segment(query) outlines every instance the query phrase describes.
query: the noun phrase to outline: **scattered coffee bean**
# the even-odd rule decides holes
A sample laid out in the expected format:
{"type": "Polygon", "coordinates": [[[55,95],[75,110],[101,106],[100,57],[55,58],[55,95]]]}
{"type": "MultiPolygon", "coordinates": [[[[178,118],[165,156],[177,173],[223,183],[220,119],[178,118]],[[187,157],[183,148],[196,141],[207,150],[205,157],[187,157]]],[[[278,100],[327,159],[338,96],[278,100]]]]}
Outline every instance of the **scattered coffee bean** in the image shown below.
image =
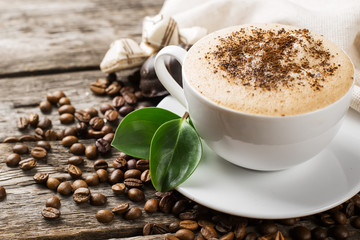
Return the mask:
{"type": "Polygon", "coordinates": [[[5,200],[6,194],[6,189],[2,186],[0,186],[0,200],[1,202],[4,198],[5,200]]]}
{"type": "Polygon", "coordinates": [[[237,225],[234,230],[234,233],[235,239],[244,239],[246,236],[246,225],[244,224],[237,224],[237,225]]]}
{"type": "Polygon", "coordinates": [[[75,144],[71,145],[70,150],[70,152],[74,154],[75,155],[83,155],[85,151],[85,145],[81,143],[73,143],[75,144]]]}
{"type": "Polygon", "coordinates": [[[91,117],[92,118],[98,116],[98,112],[94,107],[90,107],[83,110],[86,111],[91,117]]]}
{"type": "Polygon", "coordinates": [[[24,130],[28,127],[29,123],[29,121],[27,117],[20,117],[17,122],[17,126],[19,130],[24,130]]]}
{"type": "Polygon", "coordinates": [[[124,183],[117,183],[113,185],[112,186],[112,191],[116,194],[120,195],[125,193],[126,187],[124,183]]]}
{"type": "Polygon", "coordinates": [[[110,175],[109,177],[109,181],[111,184],[115,184],[121,182],[123,179],[123,171],[119,169],[115,169],[110,175]]]}
{"type": "Polygon", "coordinates": [[[52,125],[52,123],[50,119],[46,117],[42,119],[38,122],[38,123],[37,127],[40,128],[44,130],[50,128],[52,125]]]}
{"type": "Polygon", "coordinates": [[[75,191],[79,188],[88,188],[88,184],[83,180],[79,179],[77,180],[75,180],[72,184],[72,190],[75,191]]]}
{"type": "Polygon", "coordinates": [[[108,141],[106,142],[111,143],[114,137],[114,133],[107,133],[103,138],[103,140],[108,141]]]}
{"type": "Polygon", "coordinates": [[[123,97],[121,96],[117,96],[115,97],[114,97],[112,101],[112,105],[116,108],[118,108],[122,107],[125,103],[125,101],[123,97]]]}
{"type": "Polygon", "coordinates": [[[44,134],[44,139],[47,141],[56,141],[58,137],[56,131],[55,131],[51,129],[47,130],[44,134]]]}
{"type": "MultiPolygon", "coordinates": [[[[136,100],[142,100],[144,97],[141,91],[137,91],[134,93],[136,98],[138,99],[136,100]]],[[[143,104],[142,106],[144,106],[143,104]]]]}
{"type": "MultiPolygon", "coordinates": [[[[235,238],[235,234],[233,232],[229,232],[227,233],[218,239],[221,240],[231,240],[235,238]]],[[[279,239],[281,238],[276,238],[279,239]]],[[[239,239],[241,239],[240,237],[239,239]]],[[[244,239],[243,237],[242,239],[244,239]]]]}
{"type": "Polygon", "coordinates": [[[99,210],[96,214],[96,218],[99,222],[104,223],[109,223],[113,220],[114,216],[114,215],[111,211],[107,210],[99,210]]]}
{"type": "Polygon", "coordinates": [[[46,207],[50,207],[58,209],[61,207],[61,203],[59,198],[56,196],[52,196],[52,197],[46,200],[46,207]]]}
{"type": "Polygon", "coordinates": [[[47,173],[37,173],[33,176],[33,180],[34,179],[36,183],[40,184],[44,184],[47,183],[48,177],[49,179],[49,174],[47,173]]]}
{"type": "Polygon", "coordinates": [[[355,206],[354,202],[350,201],[346,203],[345,208],[345,213],[347,218],[349,218],[353,216],[354,216],[355,212],[355,206]]]}
{"type": "Polygon", "coordinates": [[[73,156],[68,159],[68,163],[76,166],[81,165],[84,161],[84,159],[80,156],[73,156]]]}
{"type": "Polygon", "coordinates": [[[159,207],[160,211],[164,212],[165,213],[170,213],[176,201],[176,200],[173,195],[166,195],[162,197],[159,203],[159,207]]]}
{"type": "Polygon", "coordinates": [[[145,236],[152,235],[153,233],[152,229],[154,225],[153,223],[148,223],[144,225],[143,229],[142,233],[143,231],[143,236],[145,236]]]}
{"type": "Polygon", "coordinates": [[[143,184],[141,180],[136,178],[128,178],[124,180],[124,185],[125,183],[126,187],[131,188],[142,188],[143,184]]]}
{"type": "Polygon", "coordinates": [[[11,167],[15,167],[18,166],[18,165],[21,160],[21,159],[20,155],[16,153],[13,153],[11,154],[7,157],[5,161],[6,161],[7,166],[11,167]]]}
{"type": "Polygon", "coordinates": [[[175,233],[175,237],[176,237],[182,240],[191,240],[195,239],[195,235],[191,230],[185,229],[180,229],[175,233]]]}
{"type": "Polygon", "coordinates": [[[135,159],[130,159],[128,160],[127,161],[127,169],[136,169],[136,164],[137,160],[135,159]]]}
{"type": "Polygon", "coordinates": [[[55,208],[51,207],[47,207],[42,210],[42,216],[46,219],[56,219],[60,217],[60,215],[61,215],[59,210],[55,208]]]}
{"type": "Polygon", "coordinates": [[[52,104],[56,105],[57,104],[59,99],[54,95],[52,94],[54,93],[47,93],[46,95],[47,101],[48,101],[52,104]]]}
{"type": "Polygon", "coordinates": [[[87,112],[84,110],[79,110],[81,111],[76,111],[74,115],[76,119],[80,122],[89,123],[90,119],[91,119],[91,115],[87,112]]]}
{"type": "Polygon", "coordinates": [[[35,136],[29,135],[24,135],[20,137],[19,140],[21,142],[36,141],[36,140],[35,136]]]}
{"type": "Polygon", "coordinates": [[[128,220],[134,220],[140,218],[142,216],[142,212],[140,208],[136,207],[133,207],[131,208],[125,213],[124,218],[128,220]]]}
{"type": "Polygon", "coordinates": [[[121,107],[120,106],[119,112],[120,116],[124,117],[130,113],[135,110],[134,107],[133,107],[130,105],[125,105],[121,107]]]}
{"type": "Polygon", "coordinates": [[[111,149],[110,143],[106,141],[101,138],[100,138],[95,142],[95,146],[96,146],[99,153],[104,154],[108,153],[111,149]]]}
{"type": "Polygon", "coordinates": [[[321,213],[320,216],[321,222],[325,225],[333,225],[335,224],[335,220],[333,219],[332,218],[330,214],[326,213],[321,213]]]}
{"type": "Polygon", "coordinates": [[[346,216],[343,212],[339,211],[335,211],[332,215],[333,219],[339,224],[343,225],[346,224],[347,220],[347,218],[346,216]]]}
{"type": "Polygon", "coordinates": [[[70,113],[64,113],[60,115],[59,119],[62,124],[70,124],[74,122],[74,115],[70,113]]]}
{"type": "Polygon", "coordinates": [[[140,177],[141,181],[146,184],[151,182],[151,178],[149,169],[148,169],[143,172],[142,173],[140,177]]]}
{"type": "Polygon", "coordinates": [[[140,179],[141,173],[141,171],[137,169],[130,169],[126,171],[125,171],[124,175],[124,179],[131,178],[135,178],[140,179]]]}
{"type": "Polygon", "coordinates": [[[254,232],[250,232],[248,233],[247,233],[244,240],[257,240],[258,239],[258,235],[254,232]]]}
{"type": "Polygon", "coordinates": [[[209,226],[215,227],[215,224],[212,222],[208,220],[204,219],[200,219],[199,221],[198,219],[198,223],[200,227],[209,226]]]}
{"type": "Polygon", "coordinates": [[[328,233],[326,228],[321,227],[317,227],[315,228],[311,231],[311,235],[312,239],[319,240],[324,240],[328,237],[328,233]]]}
{"type": "Polygon", "coordinates": [[[115,82],[111,84],[105,89],[106,94],[111,96],[116,95],[118,94],[121,88],[121,85],[119,83],[115,82]]]}
{"type": "Polygon", "coordinates": [[[215,227],[209,226],[206,226],[202,227],[200,231],[202,235],[205,239],[216,238],[218,237],[218,235],[215,229],[213,228],[215,227]]]}
{"type": "Polygon", "coordinates": [[[29,152],[29,149],[27,145],[20,143],[16,144],[15,146],[13,146],[12,150],[14,153],[21,154],[25,154],[29,152]]]}
{"type": "Polygon", "coordinates": [[[70,164],[69,163],[67,170],[71,177],[75,179],[78,178],[80,178],[82,176],[82,172],[80,168],[77,166],[70,164]]]}
{"type": "Polygon", "coordinates": [[[86,133],[86,138],[92,138],[96,139],[101,138],[104,136],[104,132],[100,131],[92,130],[94,129],[89,129],[87,135],[86,133]]]}
{"type": "Polygon", "coordinates": [[[1,142],[6,143],[12,143],[19,142],[19,138],[15,137],[7,137],[1,142]]]}
{"type": "Polygon", "coordinates": [[[171,212],[176,215],[180,214],[182,212],[187,208],[188,202],[188,201],[184,199],[179,199],[181,200],[176,201],[172,208],[171,212]]]}
{"type": "Polygon", "coordinates": [[[100,110],[102,114],[106,114],[104,113],[109,110],[114,110],[114,109],[111,105],[107,103],[104,103],[100,105],[100,110]]]}
{"type": "Polygon", "coordinates": [[[99,169],[105,169],[105,171],[108,167],[108,165],[106,161],[102,159],[101,160],[97,160],[95,161],[93,166],[95,171],[97,171],[99,169]]]}
{"type": "Polygon", "coordinates": [[[58,186],[59,186],[60,182],[57,178],[52,177],[48,177],[47,182],[46,180],[46,185],[49,189],[54,190],[56,191],[58,186]]]}
{"type": "Polygon", "coordinates": [[[117,157],[122,158],[124,158],[126,160],[130,160],[132,157],[126,154],[127,153],[119,152],[119,156],[117,157]]]}
{"type": "Polygon", "coordinates": [[[309,229],[303,226],[296,226],[291,230],[291,234],[294,239],[299,240],[310,240],[311,238],[311,233],[309,229]]]}
{"type": "Polygon", "coordinates": [[[68,136],[65,136],[62,140],[62,145],[65,147],[71,147],[73,144],[78,142],[78,138],[74,136],[70,136],[72,135],[68,136]]]}
{"type": "Polygon", "coordinates": [[[112,127],[109,125],[105,125],[101,130],[104,134],[104,136],[109,133],[114,133],[115,132],[113,128],[114,127],[112,127]]]}
{"type": "Polygon", "coordinates": [[[58,111],[59,115],[61,115],[65,113],[67,113],[74,114],[75,112],[75,107],[71,105],[61,105],[63,106],[59,107],[58,111]]]}
{"type": "Polygon", "coordinates": [[[199,214],[197,210],[195,209],[191,209],[193,210],[188,210],[181,213],[180,213],[178,217],[183,220],[193,220],[197,219],[199,214]]]}
{"type": "Polygon", "coordinates": [[[114,160],[113,160],[112,164],[113,168],[118,169],[124,169],[127,165],[127,163],[126,159],[123,158],[119,156],[114,160]]]}
{"type": "Polygon", "coordinates": [[[173,233],[174,233],[180,229],[180,222],[179,220],[175,220],[175,221],[169,224],[169,231],[173,233]]]}
{"type": "Polygon", "coordinates": [[[130,105],[135,105],[137,103],[137,99],[134,93],[130,92],[126,92],[122,94],[124,95],[123,96],[126,103],[130,105]]]}
{"type": "Polygon", "coordinates": [[[169,231],[168,227],[164,224],[154,224],[152,230],[154,235],[155,234],[164,234],[169,232],[169,231]]]}
{"type": "Polygon", "coordinates": [[[152,198],[148,200],[147,200],[144,206],[144,209],[146,212],[153,213],[158,211],[159,201],[158,199],[152,198]]]}
{"type": "Polygon", "coordinates": [[[68,127],[70,128],[66,128],[64,131],[64,137],[69,136],[75,136],[76,138],[77,134],[77,129],[74,127],[68,127]]]}
{"type": "Polygon", "coordinates": [[[103,169],[100,169],[96,170],[96,172],[97,176],[98,175],[100,183],[101,182],[107,182],[109,178],[109,174],[108,174],[107,170],[103,169]]]}
{"type": "Polygon", "coordinates": [[[90,199],[90,204],[96,206],[101,206],[106,204],[107,202],[107,197],[104,195],[100,193],[92,193],[90,199]]]}
{"type": "Polygon", "coordinates": [[[184,221],[180,221],[179,226],[180,224],[180,228],[186,229],[194,231],[197,230],[198,226],[199,226],[197,222],[193,220],[182,220],[184,221]]]}
{"type": "Polygon", "coordinates": [[[353,224],[351,225],[355,228],[360,229],[360,216],[358,216],[354,218],[351,223],[353,224]]]}
{"type": "Polygon", "coordinates": [[[98,155],[97,149],[95,145],[88,145],[90,146],[86,146],[85,151],[85,155],[88,159],[93,160],[91,159],[96,159],[98,155]]]}
{"type": "Polygon", "coordinates": [[[83,187],[76,189],[74,193],[73,194],[73,200],[77,203],[84,203],[89,201],[90,197],[91,193],[90,195],[90,190],[88,188],[84,188],[83,187]]]}
{"type": "Polygon", "coordinates": [[[137,188],[132,188],[128,190],[128,193],[127,193],[130,200],[136,202],[140,202],[145,200],[145,196],[143,191],[137,188]]]}
{"type": "Polygon", "coordinates": [[[278,228],[276,224],[272,222],[264,222],[264,223],[260,225],[259,229],[262,234],[264,235],[275,234],[278,230],[278,228]]]}
{"type": "Polygon", "coordinates": [[[44,148],[47,152],[51,151],[51,144],[49,142],[45,141],[38,141],[36,144],[37,147],[41,147],[44,148]]]}
{"type": "Polygon", "coordinates": [[[44,137],[44,130],[38,127],[34,130],[34,135],[37,140],[42,140],[44,137]]]}
{"type": "Polygon", "coordinates": [[[51,111],[52,107],[50,102],[48,101],[41,101],[39,105],[40,110],[44,113],[49,113],[51,111]]]}
{"type": "Polygon", "coordinates": [[[85,137],[88,131],[88,125],[86,123],[82,122],[78,122],[76,125],[76,131],[77,135],[78,135],[83,137],[84,135],[85,137]]]}
{"type": "Polygon", "coordinates": [[[149,169],[149,160],[141,159],[137,161],[136,164],[136,169],[140,170],[142,172],[148,169],[149,169]]]}
{"type": "Polygon", "coordinates": [[[71,102],[69,98],[65,97],[61,97],[58,102],[59,106],[70,105],[71,105],[71,102]]]}
{"type": "Polygon", "coordinates": [[[109,110],[105,112],[105,116],[104,114],[106,120],[110,122],[113,122],[117,120],[119,115],[117,111],[115,110],[109,110]]]}
{"type": "Polygon", "coordinates": [[[97,116],[90,119],[92,120],[89,121],[89,125],[95,130],[101,130],[105,123],[103,118],[101,118],[97,116]]]}
{"type": "Polygon", "coordinates": [[[61,129],[63,130],[59,130],[55,132],[55,133],[57,140],[62,140],[64,138],[65,134],[65,130],[61,129]]]}
{"type": "Polygon", "coordinates": [[[26,158],[28,159],[21,160],[19,163],[20,169],[24,170],[22,171],[27,171],[32,169],[36,167],[37,164],[34,158],[26,158]]]}
{"type": "Polygon", "coordinates": [[[88,175],[85,179],[85,181],[88,185],[89,186],[94,186],[99,185],[100,181],[98,175],[96,174],[90,174],[92,175],[88,175]]]}
{"type": "Polygon", "coordinates": [[[90,89],[94,94],[99,95],[104,95],[106,92],[107,85],[101,82],[97,81],[96,81],[92,83],[91,82],[90,89]]]}
{"type": "Polygon", "coordinates": [[[348,229],[343,225],[337,225],[333,227],[330,230],[331,235],[336,239],[338,239],[340,240],[349,238],[350,234],[348,229]]]}
{"type": "Polygon", "coordinates": [[[121,204],[120,204],[113,208],[112,211],[115,214],[119,214],[119,215],[123,214],[127,212],[129,208],[129,203],[123,203],[121,204]]]}
{"type": "Polygon", "coordinates": [[[57,188],[57,192],[61,194],[62,195],[70,195],[72,191],[72,187],[70,183],[71,182],[65,181],[63,182],[61,182],[57,188]]]}
{"type": "Polygon", "coordinates": [[[46,149],[45,149],[41,147],[34,147],[31,151],[31,153],[30,153],[33,158],[38,159],[42,159],[46,158],[47,154],[47,153],[46,149]]]}
{"type": "Polygon", "coordinates": [[[36,127],[39,121],[39,115],[36,113],[31,113],[29,116],[28,121],[29,119],[29,123],[32,127],[36,127]]]}

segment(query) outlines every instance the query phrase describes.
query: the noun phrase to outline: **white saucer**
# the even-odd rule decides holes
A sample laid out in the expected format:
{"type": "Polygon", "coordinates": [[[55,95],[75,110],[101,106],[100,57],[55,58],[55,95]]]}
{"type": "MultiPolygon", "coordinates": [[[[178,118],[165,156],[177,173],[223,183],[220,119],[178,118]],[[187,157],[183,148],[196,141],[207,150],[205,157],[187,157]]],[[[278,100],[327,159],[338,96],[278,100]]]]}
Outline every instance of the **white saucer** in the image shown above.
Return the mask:
{"type": "MultiPolygon", "coordinates": [[[[287,170],[272,172],[263,172],[250,170],[238,167],[218,157],[207,145],[203,144],[203,160],[190,178],[177,188],[178,191],[192,200],[210,208],[226,213],[247,217],[267,219],[275,219],[299,217],[313,214],[327,210],[349,199],[360,191],[360,114],[350,109],[345,118],[343,125],[335,138],[328,147],[315,157],[302,164],[287,170]]],[[[182,116],[185,110],[173,97],[167,97],[159,103],[158,107],[164,108],[182,116]]]]}

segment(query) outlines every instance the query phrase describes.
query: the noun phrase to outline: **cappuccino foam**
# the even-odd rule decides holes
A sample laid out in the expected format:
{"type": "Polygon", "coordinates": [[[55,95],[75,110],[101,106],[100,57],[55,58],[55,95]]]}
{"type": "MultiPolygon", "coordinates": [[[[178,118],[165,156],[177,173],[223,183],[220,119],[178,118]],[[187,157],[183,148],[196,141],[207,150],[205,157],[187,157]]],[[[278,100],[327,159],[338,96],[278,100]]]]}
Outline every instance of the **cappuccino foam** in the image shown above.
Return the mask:
{"type": "Polygon", "coordinates": [[[258,24],[237,26],[215,32],[198,41],[189,51],[184,63],[184,69],[186,77],[191,86],[204,96],[219,105],[245,113],[276,116],[283,116],[300,114],[310,112],[328,106],[344,96],[353,83],[354,68],[350,60],[343,50],[324,38],[312,33],[308,30],[290,26],[277,24],[258,24]]]}

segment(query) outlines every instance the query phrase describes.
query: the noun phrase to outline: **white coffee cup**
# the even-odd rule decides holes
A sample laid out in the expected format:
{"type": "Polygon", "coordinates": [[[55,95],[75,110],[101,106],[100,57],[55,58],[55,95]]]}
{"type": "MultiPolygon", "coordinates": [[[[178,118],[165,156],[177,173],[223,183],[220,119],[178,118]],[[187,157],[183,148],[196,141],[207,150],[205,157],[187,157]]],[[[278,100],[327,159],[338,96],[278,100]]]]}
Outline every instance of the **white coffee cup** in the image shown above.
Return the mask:
{"type": "Polygon", "coordinates": [[[309,160],[323,150],[331,141],[338,131],[350,104],[352,87],[337,101],[323,108],[303,114],[284,116],[268,116],[245,113],[221,106],[203,96],[190,85],[184,70],[182,70],[183,88],[174,80],[167,70],[164,63],[164,57],[172,56],[183,64],[188,55],[184,49],[176,46],[169,46],[162,49],[157,55],[155,62],[155,68],[158,78],[171,95],[177,99],[188,111],[195,127],[202,139],[222,158],[239,166],[251,169],[269,171],[286,169],[309,160]]]}

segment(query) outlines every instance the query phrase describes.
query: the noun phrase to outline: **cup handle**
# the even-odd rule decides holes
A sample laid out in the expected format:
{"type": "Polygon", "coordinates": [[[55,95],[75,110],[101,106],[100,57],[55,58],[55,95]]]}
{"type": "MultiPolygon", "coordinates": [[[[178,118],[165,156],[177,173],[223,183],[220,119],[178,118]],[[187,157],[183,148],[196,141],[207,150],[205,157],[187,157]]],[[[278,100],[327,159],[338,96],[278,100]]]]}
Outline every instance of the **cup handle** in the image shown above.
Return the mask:
{"type": "Polygon", "coordinates": [[[180,86],[170,74],[165,66],[164,57],[169,56],[174,57],[182,66],[184,61],[187,51],[181,47],[173,46],[168,46],[160,50],[155,59],[154,65],[156,74],[157,74],[158,78],[163,85],[170,94],[174,97],[187,109],[188,105],[185,97],[183,88],[180,86]]]}

